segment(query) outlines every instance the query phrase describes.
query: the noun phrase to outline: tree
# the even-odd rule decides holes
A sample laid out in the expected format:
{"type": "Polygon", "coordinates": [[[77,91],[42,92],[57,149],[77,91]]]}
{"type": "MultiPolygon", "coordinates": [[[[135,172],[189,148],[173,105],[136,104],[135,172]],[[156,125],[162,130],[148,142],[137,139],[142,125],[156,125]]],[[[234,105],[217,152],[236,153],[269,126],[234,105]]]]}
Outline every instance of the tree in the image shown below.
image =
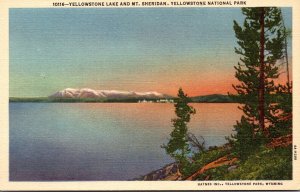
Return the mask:
{"type": "Polygon", "coordinates": [[[188,128],[187,124],[190,120],[191,116],[192,115],[196,113],[195,109],[191,106],[187,105],[190,100],[188,96],[183,92],[182,88],[180,88],[178,92],[178,97],[175,101],[174,108],[175,106],[175,113],[177,117],[177,118],[172,119],[172,123],[174,128],[170,135],[171,137],[169,141],[168,140],[168,144],[163,146],[168,154],[175,159],[178,164],[179,162],[179,168],[180,168],[188,161],[187,158],[188,153],[189,155],[190,149],[188,139],[188,128]]]}
{"type": "Polygon", "coordinates": [[[242,13],[246,16],[242,27],[234,20],[234,29],[238,45],[235,49],[235,52],[241,56],[240,61],[235,68],[236,70],[235,77],[241,82],[237,85],[232,85],[237,92],[237,96],[232,96],[238,99],[239,102],[243,104],[243,106],[239,107],[244,113],[240,122],[237,122],[235,129],[237,133],[236,138],[242,139],[239,135],[244,128],[251,129],[247,131],[243,131],[243,137],[251,138],[256,140],[256,143],[260,141],[258,138],[269,138],[269,128],[276,117],[276,108],[272,103],[272,99],[275,92],[275,86],[274,79],[279,78],[279,70],[277,61],[283,57],[284,41],[284,30],[282,26],[281,14],[280,9],[273,7],[263,8],[242,8],[242,13]]]}
{"type": "Polygon", "coordinates": [[[204,152],[205,150],[205,140],[203,136],[200,136],[198,139],[193,133],[189,132],[187,134],[187,139],[190,144],[192,152],[198,152],[196,153],[204,152]]]}
{"type": "Polygon", "coordinates": [[[276,118],[273,119],[272,125],[270,128],[270,133],[272,137],[278,137],[292,133],[292,84],[288,82],[284,85],[279,84],[276,88],[276,102],[275,106],[276,110],[276,118]]]}
{"type": "Polygon", "coordinates": [[[276,87],[276,105],[277,118],[274,119],[272,128],[271,126],[270,128],[271,136],[274,137],[278,137],[284,135],[291,134],[292,132],[292,81],[290,80],[289,71],[288,49],[287,38],[292,36],[292,32],[291,29],[287,29],[285,26],[282,14],[282,12],[281,11],[282,28],[283,26],[284,36],[284,60],[286,64],[286,69],[287,81],[285,85],[278,84],[276,87]]]}
{"type": "Polygon", "coordinates": [[[282,25],[284,32],[284,37],[285,35],[284,42],[284,55],[286,66],[287,83],[288,92],[289,90],[290,92],[292,88],[290,87],[292,86],[291,83],[289,73],[289,66],[288,51],[288,47],[287,38],[290,37],[291,37],[291,29],[287,29],[285,26],[283,18],[283,16],[282,12],[280,12],[281,14],[282,25]]]}

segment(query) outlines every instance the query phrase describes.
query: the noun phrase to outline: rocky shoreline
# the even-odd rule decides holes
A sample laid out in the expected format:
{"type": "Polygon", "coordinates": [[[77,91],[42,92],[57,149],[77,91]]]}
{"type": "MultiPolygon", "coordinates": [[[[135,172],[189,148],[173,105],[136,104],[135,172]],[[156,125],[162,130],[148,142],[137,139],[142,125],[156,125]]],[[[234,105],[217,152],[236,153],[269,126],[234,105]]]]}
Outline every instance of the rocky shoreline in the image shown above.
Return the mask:
{"type": "Polygon", "coordinates": [[[134,179],[132,180],[143,181],[151,181],[168,180],[181,180],[181,176],[179,174],[178,164],[176,163],[171,163],[157,170],[151,172],[143,176],[134,179]]]}

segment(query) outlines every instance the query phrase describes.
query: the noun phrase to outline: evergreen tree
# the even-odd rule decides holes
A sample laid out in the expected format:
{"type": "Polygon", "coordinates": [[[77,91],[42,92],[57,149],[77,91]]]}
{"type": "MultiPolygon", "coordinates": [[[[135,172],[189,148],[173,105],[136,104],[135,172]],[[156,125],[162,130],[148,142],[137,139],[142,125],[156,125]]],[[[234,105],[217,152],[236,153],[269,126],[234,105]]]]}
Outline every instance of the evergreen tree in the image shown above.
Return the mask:
{"type": "Polygon", "coordinates": [[[179,162],[180,168],[184,165],[184,164],[188,162],[187,157],[190,151],[188,139],[187,140],[188,128],[187,123],[190,121],[191,115],[196,113],[195,109],[187,104],[190,100],[189,97],[185,94],[181,88],[180,88],[178,92],[178,97],[175,101],[174,108],[175,106],[175,113],[177,117],[177,118],[172,119],[172,123],[174,128],[170,135],[171,137],[166,146],[163,146],[168,154],[175,159],[178,164],[179,162]]]}
{"type": "MultiPolygon", "coordinates": [[[[280,9],[273,7],[266,8],[242,8],[242,13],[246,16],[242,27],[234,20],[234,29],[237,40],[239,46],[235,48],[235,52],[241,56],[240,61],[235,67],[236,71],[235,76],[241,83],[237,85],[232,85],[237,92],[237,96],[232,96],[237,98],[239,102],[243,104],[240,108],[244,113],[242,120],[235,125],[236,134],[235,139],[242,139],[240,134],[243,132],[243,138],[251,138],[256,140],[256,144],[260,142],[259,138],[269,137],[269,128],[276,117],[276,107],[272,103],[272,95],[276,92],[274,80],[279,77],[279,71],[277,61],[283,57],[284,39],[284,32],[281,24],[282,20],[280,9]],[[244,129],[250,129],[247,131],[240,131],[244,129]]],[[[251,140],[252,145],[255,146],[251,140]]]]}
{"type": "Polygon", "coordinates": [[[272,125],[270,128],[270,133],[272,137],[279,137],[283,135],[291,134],[292,132],[292,84],[287,82],[285,86],[280,84],[276,87],[276,102],[275,106],[276,112],[276,118],[273,119],[272,125]]]}
{"type": "Polygon", "coordinates": [[[281,12],[282,27],[283,27],[285,37],[284,40],[284,61],[286,64],[286,69],[287,81],[285,85],[280,84],[276,86],[276,97],[275,106],[277,114],[276,113],[277,118],[274,118],[273,124],[270,128],[270,132],[272,137],[278,137],[284,135],[291,134],[292,132],[292,81],[290,81],[289,72],[288,48],[287,39],[289,37],[291,37],[291,30],[285,27],[283,17],[281,12]]]}

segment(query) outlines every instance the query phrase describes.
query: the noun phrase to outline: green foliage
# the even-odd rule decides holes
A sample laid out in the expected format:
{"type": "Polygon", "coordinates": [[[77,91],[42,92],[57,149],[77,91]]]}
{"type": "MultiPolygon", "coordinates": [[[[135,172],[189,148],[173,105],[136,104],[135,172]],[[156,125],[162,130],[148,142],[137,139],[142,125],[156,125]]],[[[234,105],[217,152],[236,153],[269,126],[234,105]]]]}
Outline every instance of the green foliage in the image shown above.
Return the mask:
{"type": "Polygon", "coordinates": [[[235,77],[239,80],[239,84],[233,86],[237,93],[235,96],[231,95],[234,100],[243,104],[240,108],[244,114],[241,120],[235,126],[236,135],[232,137],[233,142],[236,141],[234,148],[235,152],[243,159],[247,158],[248,155],[251,154],[251,150],[258,146],[265,141],[259,126],[259,115],[258,111],[259,99],[258,100],[260,83],[260,49],[262,45],[264,48],[264,77],[263,82],[265,82],[264,88],[265,94],[264,100],[265,126],[274,127],[274,119],[276,119],[276,111],[278,110],[273,104],[275,89],[274,79],[279,77],[278,65],[277,61],[283,57],[284,42],[285,34],[284,29],[282,26],[282,20],[280,9],[273,7],[264,8],[264,44],[260,45],[261,26],[260,19],[262,8],[242,8],[242,13],[246,16],[242,27],[235,21],[233,26],[237,40],[238,45],[235,49],[235,52],[241,56],[240,61],[235,68],[236,72],[235,77]]]}
{"type": "Polygon", "coordinates": [[[272,137],[278,137],[284,135],[291,134],[292,132],[292,88],[290,84],[282,85],[279,84],[276,88],[277,95],[276,102],[274,105],[275,110],[276,114],[276,118],[272,119],[273,126],[270,128],[270,132],[272,137]]]}
{"type": "Polygon", "coordinates": [[[234,165],[238,167],[230,171],[228,169],[231,165],[225,165],[212,169],[210,169],[198,176],[197,180],[204,180],[208,178],[211,180],[288,180],[292,179],[292,149],[290,145],[289,147],[285,147],[273,149],[270,149],[265,147],[261,147],[257,149],[251,153],[245,161],[239,161],[236,165],[234,165]]]}
{"type": "Polygon", "coordinates": [[[224,180],[288,180],[292,179],[292,150],[291,146],[289,147],[278,148],[274,149],[262,148],[255,153],[249,156],[249,158],[245,161],[240,163],[238,168],[224,175],[224,180]]]}
{"type": "Polygon", "coordinates": [[[185,176],[188,176],[192,174],[202,167],[209,163],[218,159],[226,155],[230,152],[230,150],[224,147],[217,147],[215,148],[197,153],[192,157],[192,163],[188,164],[183,168],[183,172],[181,173],[185,176]]]}
{"type": "Polygon", "coordinates": [[[176,160],[180,165],[180,167],[184,167],[188,165],[189,163],[187,156],[190,152],[189,143],[188,144],[187,133],[188,129],[187,124],[190,120],[191,115],[195,114],[196,112],[194,108],[188,105],[188,103],[190,100],[186,94],[185,94],[181,88],[180,88],[178,92],[178,97],[175,101],[174,108],[175,106],[175,113],[177,117],[177,118],[172,119],[173,126],[174,128],[170,135],[171,137],[169,141],[168,140],[168,144],[163,146],[168,154],[176,160]]]}
{"type": "Polygon", "coordinates": [[[254,135],[254,131],[252,130],[258,129],[257,125],[249,123],[244,116],[242,116],[241,121],[237,123],[234,127],[237,134],[233,135],[232,138],[233,138],[235,142],[233,142],[233,153],[237,156],[242,160],[245,160],[251,154],[255,151],[257,147],[266,142],[266,138],[264,136],[261,132],[259,132],[254,135]]]}
{"type": "MultiPolygon", "coordinates": [[[[207,180],[205,179],[214,180],[288,180],[292,179],[292,146],[284,147],[272,148],[268,148],[263,145],[254,148],[247,154],[249,158],[239,161],[234,164],[235,168],[231,170],[227,169],[232,165],[224,165],[216,168],[210,169],[199,175],[195,180],[207,180]]],[[[204,166],[226,155],[232,156],[230,148],[223,147],[220,147],[205,151],[201,153],[196,154],[193,158],[193,162],[184,168],[183,176],[187,177],[191,175],[200,169],[204,166]]]]}
{"type": "Polygon", "coordinates": [[[221,147],[219,147],[214,149],[205,151],[204,152],[195,154],[193,158],[194,159],[194,163],[198,166],[203,166],[229,153],[229,150],[225,148],[221,147]]]}
{"type": "Polygon", "coordinates": [[[224,180],[225,175],[228,174],[228,168],[231,166],[227,165],[225,165],[212,169],[210,169],[203,174],[198,176],[197,180],[206,180],[204,179],[209,178],[209,180],[224,180]]]}

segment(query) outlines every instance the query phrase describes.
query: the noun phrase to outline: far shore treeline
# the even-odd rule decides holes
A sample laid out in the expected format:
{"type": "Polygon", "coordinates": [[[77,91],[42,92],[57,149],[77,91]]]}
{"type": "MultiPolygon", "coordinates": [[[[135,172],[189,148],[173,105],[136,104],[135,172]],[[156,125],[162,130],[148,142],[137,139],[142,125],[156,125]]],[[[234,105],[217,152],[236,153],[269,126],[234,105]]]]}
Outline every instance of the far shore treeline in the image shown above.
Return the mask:
{"type": "MultiPolygon", "coordinates": [[[[116,98],[112,99],[100,98],[62,98],[40,97],[10,97],[8,102],[21,102],[48,103],[137,103],[141,101],[144,101],[154,103],[163,103],[159,101],[159,99],[154,98],[148,99],[150,98],[116,98]]],[[[209,95],[190,97],[189,99],[189,103],[240,103],[239,98],[237,97],[231,97],[227,95],[217,94],[211,94],[213,95],[209,95]]],[[[281,95],[271,95],[270,98],[273,102],[273,103],[277,103],[278,100],[280,100],[281,95]]],[[[178,98],[176,97],[171,97],[172,100],[176,100],[178,98]]]]}
{"type": "MultiPolygon", "coordinates": [[[[111,99],[103,98],[63,98],[41,97],[10,97],[8,102],[26,102],[47,103],[136,103],[141,102],[162,103],[169,103],[177,99],[177,97],[173,97],[167,98],[166,99],[167,102],[161,102],[161,99],[153,98],[109,98],[111,99]]],[[[236,103],[236,101],[235,101],[227,95],[217,94],[211,94],[213,95],[198,96],[189,98],[189,102],[192,103],[236,103]]]]}

